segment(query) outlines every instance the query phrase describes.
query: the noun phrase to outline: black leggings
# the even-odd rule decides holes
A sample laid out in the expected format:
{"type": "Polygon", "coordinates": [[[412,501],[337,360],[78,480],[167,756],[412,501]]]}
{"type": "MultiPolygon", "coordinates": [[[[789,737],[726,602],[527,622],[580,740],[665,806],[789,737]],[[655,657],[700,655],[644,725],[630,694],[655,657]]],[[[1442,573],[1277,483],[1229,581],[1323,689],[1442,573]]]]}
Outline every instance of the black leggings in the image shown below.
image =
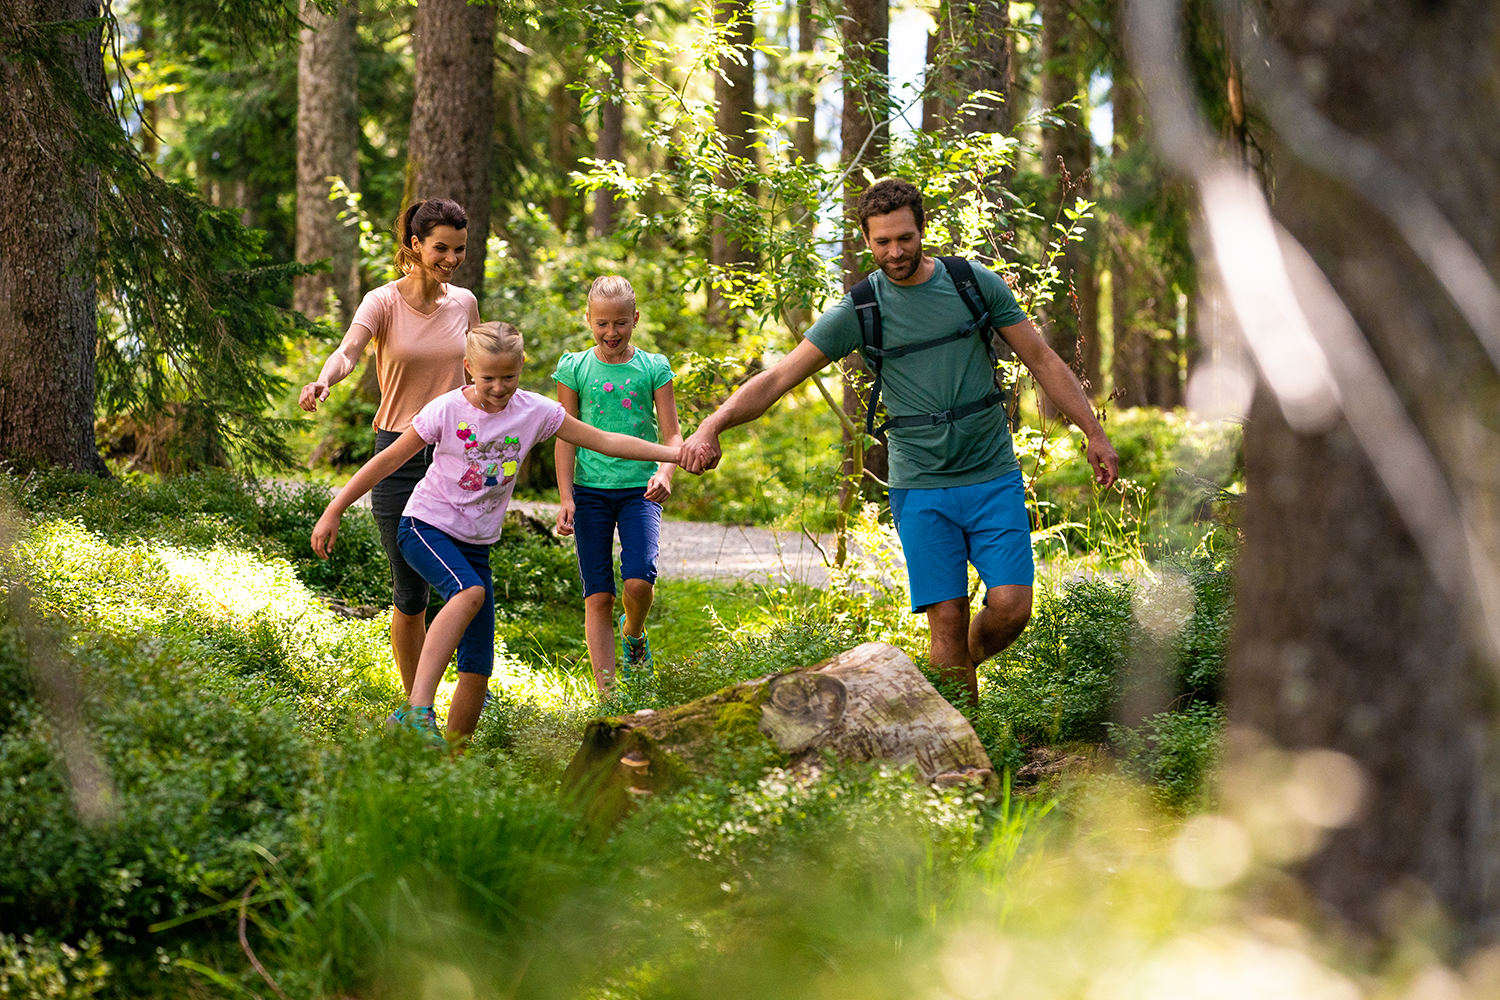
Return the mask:
{"type": "MultiPolygon", "coordinates": [[[[373,487],[371,494],[372,511],[377,522],[382,545],[387,555],[392,577],[392,598],[395,609],[407,615],[417,615],[425,612],[430,602],[430,586],[406,561],[400,550],[397,535],[400,518],[417,482],[421,480],[432,462],[433,446],[427,446],[418,452],[402,466],[373,487]]],[[[384,450],[400,437],[400,433],[376,429],[375,454],[384,450]]]]}

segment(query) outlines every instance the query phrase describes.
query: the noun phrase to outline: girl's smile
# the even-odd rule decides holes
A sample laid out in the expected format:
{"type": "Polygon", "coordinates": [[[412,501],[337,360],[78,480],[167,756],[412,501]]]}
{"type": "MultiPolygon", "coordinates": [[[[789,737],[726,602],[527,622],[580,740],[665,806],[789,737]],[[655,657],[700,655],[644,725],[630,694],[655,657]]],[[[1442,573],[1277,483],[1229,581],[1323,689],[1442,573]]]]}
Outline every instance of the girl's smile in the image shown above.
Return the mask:
{"type": "Polygon", "coordinates": [[[629,299],[597,299],[589,301],[587,316],[591,333],[596,344],[595,351],[596,357],[605,363],[618,364],[629,360],[635,350],[629,341],[640,316],[629,299]]]}
{"type": "Polygon", "coordinates": [[[466,356],[464,362],[465,369],[473,379],[473,384],[463,388],[465,397],[475,407],[488,413],[497,413],[505,409],[519,387],[519,381],[524,362],[524,354],[491,354],[477,353],[472,356],[466,356]]]}

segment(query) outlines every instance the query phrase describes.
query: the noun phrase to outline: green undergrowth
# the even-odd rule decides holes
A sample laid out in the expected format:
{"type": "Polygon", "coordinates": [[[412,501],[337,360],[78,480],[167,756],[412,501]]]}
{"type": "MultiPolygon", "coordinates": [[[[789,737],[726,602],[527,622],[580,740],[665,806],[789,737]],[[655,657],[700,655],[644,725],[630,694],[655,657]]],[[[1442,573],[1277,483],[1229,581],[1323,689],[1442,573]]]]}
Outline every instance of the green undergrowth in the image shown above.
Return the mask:
{"type": "MultiPolygon", "coordinates": [[[[816,662],[868,639],[892,642],[925,663],[925,619],[910,615],[889,532],[873,505],[860,510],[853,533],[859,560],[824,588],[662,580],[652,624],[657,673],[599,704],[580,653],[559,643],[583,622],[571,547],[509,529],[493,555],[505,614],[491,699],[465,759],[441,761],[413,741],[383,736],[379,721],[401,699],[381,617],[339,616],[324,599],[358,590],[314,577],[296,548],[327,493],[270,490],[225,476],[99,483],[56,476],[7,487],[26,506],[6,566],[0,625],[0,917],[17,983],[61,983],[51,995],[268,995],[238,942],[241,912],[251,947],[288,997],[373,996],[689,997],[707,981],[735,996],[910,995],[921,969],[939,968],[972,919],[1007,927],[1051,842],[1064,843],[1084,807],[1049,812],[1052,789],[995,803],[921,787],[901,772],[832,766],[819,783],[779,769],[760,743],[736,744],[728,730],[716,773],[659,802],[647,802],[606,841],[583,837],[578,805],[559,792],[559,780],[591,717],[693,700],[735,682],[816,662]],[[61,678],[83,696],[74,724],[41,691],[61,678]]],[[[987,667],[973,721],[996,763],[1017,775],[1037,750],[1070,742],[1112,743],[1157,801],[1136,827],[1200,805],[1216,754],[1229,565],[1207,552],[1149,577],[1064,580],[1039,588],[1037,620],[1007,656],[987,667]],[[1139,664],[1167,664],[1158,704],[1145,701],[1141,723],[1122,725],[1120,711],[1146,675],[1139,664]]],[[[1048,919],[1081,920],[1091,889],[1048,919]]]]}

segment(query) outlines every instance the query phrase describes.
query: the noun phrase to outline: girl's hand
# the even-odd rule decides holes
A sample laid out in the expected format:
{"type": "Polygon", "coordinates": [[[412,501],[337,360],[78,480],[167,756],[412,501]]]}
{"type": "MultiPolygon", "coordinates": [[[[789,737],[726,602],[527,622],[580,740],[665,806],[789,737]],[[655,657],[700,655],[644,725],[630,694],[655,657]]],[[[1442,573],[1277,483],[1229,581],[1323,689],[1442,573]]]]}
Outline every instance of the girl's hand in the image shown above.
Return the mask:
{"type": "Polygon", "coordinates": [[[315,526],[311,539],[311,546],[315,554],[324,559],[328,558],[334,545],[340,526],[340,518],[336,516],[330,518],[330,514],[326,510],[315,526]]]}
{"type": "Polygon", "coordinates": [[[576,510],[576,504],[571,500],[562,500],[556,519],[556,531],[558,535],[563,536],[572,535],[574,531],[574,518],[576,510]]]}
{"type": "Polygon", "coordinates": [[[671,496],[671,476],[659,470],[650,478],[643,498],[660,503],[664,502],[671,496]]]}

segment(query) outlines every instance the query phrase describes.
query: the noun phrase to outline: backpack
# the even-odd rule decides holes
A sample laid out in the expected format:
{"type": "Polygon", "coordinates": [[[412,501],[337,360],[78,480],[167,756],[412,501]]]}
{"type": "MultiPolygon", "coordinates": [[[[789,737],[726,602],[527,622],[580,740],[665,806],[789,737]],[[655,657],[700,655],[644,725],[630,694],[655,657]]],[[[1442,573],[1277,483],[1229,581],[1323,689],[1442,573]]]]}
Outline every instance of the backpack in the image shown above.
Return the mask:
{"type": "Polygon", "coordinates": [[[1004,402],[1007,395],[996,374],[995,389],[983,398],[937,413],[923,415],[891,416],[876,429],[874,421],[882,383],[882,364],[886,358],[898,358],[977,335],[984,339],[992,361],[997,359],[989,312],[979,292],[973,269],[968,259],[956,256],[937,257],[945,265],[961,298],[971,313],[972,320],[953,333],[931,340],[892,349],[884,349],[879,306],[869,276],[863,279],[850,290],[860,326],[863,345],[861,350],[874,373],[874,380],[867,404],[866,432],[878,438],[884,435],[887,429],[950,423],[1004,402]]]}

